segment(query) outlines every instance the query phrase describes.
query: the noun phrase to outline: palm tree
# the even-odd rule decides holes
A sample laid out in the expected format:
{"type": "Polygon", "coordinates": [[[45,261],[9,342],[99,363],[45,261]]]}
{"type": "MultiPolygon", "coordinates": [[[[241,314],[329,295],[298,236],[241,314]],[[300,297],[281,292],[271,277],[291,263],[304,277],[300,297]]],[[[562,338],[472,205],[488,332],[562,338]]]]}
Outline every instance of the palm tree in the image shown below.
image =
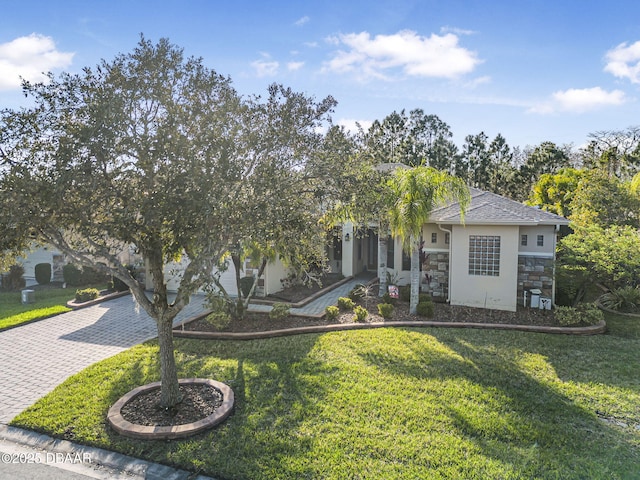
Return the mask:
{"type": "Polygon", "coordinates": [[[462,219],[466,209],[470,202],[470,192],[464,181],[443,171],[437,170],[432,167],[421,166],[410,169],[397,169],[389,181],[389,186],[394,195],[389,211],[389,222],[392,234],[402,240],[403,248],[411,253],[411,290],[410,313],[415,315],[418,305],[420,276],[419,267],[419,253],[420,241],[423,225],[428,222],[433,209],[446,202],[455,201],[459,202],[462,219]]]}

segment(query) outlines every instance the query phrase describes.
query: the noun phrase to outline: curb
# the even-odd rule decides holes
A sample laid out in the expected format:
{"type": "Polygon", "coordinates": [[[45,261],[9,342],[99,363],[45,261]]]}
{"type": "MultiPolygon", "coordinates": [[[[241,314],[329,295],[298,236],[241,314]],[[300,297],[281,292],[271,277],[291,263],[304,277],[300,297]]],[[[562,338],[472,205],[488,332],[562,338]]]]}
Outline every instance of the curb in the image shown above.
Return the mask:
{"type": "Polygon", "coordinates": [[[0,425],[0,439],[21,446],[45,451],[54,455],[59,454],[65,456],[70,455],[71,457],[90,458],[90,465],[85,468],[103,466],[139,478],[149,480],[215,480],[210,477],[200,475],[196,476],[191,472],[180,470],[167,466],[142,460],[122,454],[84,445],[75,444],[69,441],[56,439],[50,436],[10,426],[0,425]]]}
{"type": "Polygon", "coordinates": [[[132,293],[129,291],[125,291],[121,292],[116,292],[105,295],[96,299],[85,302],[79,303],[75,302],[75,300],[71,300],[66,303],[67,307],[73,310],[77,310],[95,305],[104,302],[122,297],[132,293]]]}
{"type": "Polygon", "coordinates": [[[312,333],[323,333],[339,331],[367,329],[392,327],[397,328],[411,327],[426,328],[462,328],[506,330],[536,333],[575,335],[584,335],[584,336],[601,334],[606,331],[606,325],[604,321],[592,326],[582,327],[558,327],[480,323],[458,322],[416,321],[397,322],[356,323],[350,324],[321,325],[268,331],[240,333],[232,332],[210,332],[173,330],[174,337],[183,338],[219,340],[251,340],[312,333]]]}

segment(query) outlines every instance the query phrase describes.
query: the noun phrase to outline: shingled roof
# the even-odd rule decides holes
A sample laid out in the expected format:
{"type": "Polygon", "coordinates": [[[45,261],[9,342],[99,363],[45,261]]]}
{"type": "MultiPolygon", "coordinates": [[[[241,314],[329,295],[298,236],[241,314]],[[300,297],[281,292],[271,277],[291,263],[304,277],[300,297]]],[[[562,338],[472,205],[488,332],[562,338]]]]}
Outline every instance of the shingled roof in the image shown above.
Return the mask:
{"type": "MultiPolygon", "coordinates": [[[[499,195],[474,188],[470,188],[471,202],[464,216],[464,223],[470,225],[474,224],[505,225],[565,225],[569,223],[567,219],[558,215],[533,207],[528,206],[499,195]]],[[[431,222],[439,224],[461,224],[459,203],[456,202],[434,209],[431,215],[431,222]]]]}

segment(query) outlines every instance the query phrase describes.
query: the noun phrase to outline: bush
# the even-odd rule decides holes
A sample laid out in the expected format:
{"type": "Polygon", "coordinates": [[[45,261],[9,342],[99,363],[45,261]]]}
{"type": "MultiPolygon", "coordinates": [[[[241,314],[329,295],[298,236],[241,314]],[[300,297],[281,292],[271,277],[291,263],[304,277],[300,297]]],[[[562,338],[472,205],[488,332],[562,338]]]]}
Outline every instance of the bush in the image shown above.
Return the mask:
{"type": "Polygon", "coordinates": [[[408,302],[410,301],[411,293],[411,289],[410,285],[407,285],[399,287],[399,299],[404,302],[408,302]]]}
{"type": "Polygon", "coordinates": [[[43,285],[49,284],[51,280],[51,276],[52,268],[50,263],[41,263],[36,265],[34,270],[35,272],[35,278],[38,284],[43,285]]]}
{"type": "MultiPolygon", "coordinates": [[[[110,287],[111,289],[118,292],[123,292],[129,290],[129,287],[124,281],[114,276],[111,278],[110,287]]],[[[125,267],[135,279],[136,268],[132,265],[125,265],[125,267]]]]}
{"type": "Polygon", "coordinates": [[[380,303],[382,304],[378,304],[378,311],[381,316],[385,319],[388,319],[392,317],[394,309],[393,305],[389,303],[380,303]]]}
{"type": "Polygon", "coordinates": [[[342,297],[338,298],[338,306],[340,310],[351,310],[354,308],[355,304],[353,300],[349,298],[345,297],[342,297]]]}
{"type": "Polygon", "coordinates": [[[24,273],[24,269],[22,265],[16,264],[10,267],[9,272],[2,277],[2,289],[8,291],[12,291],[19,290],[25,287],[26,283],[23,277],[24,273]]]}
{"type": "Polygon", "coordinates": [[[366,308],[365,308],[361,306],[357,306],[354,308],[354,312],[356,317],[356,321],[359,322],[364,322],[369,314],[369,313],[366,308]]]}
{"type": "Polygon", "coordinates": [[[269,313],[269,318],[273,320],[282,320],[289,316],[290,310],[290,304],[286,303],[275,303],[269,313]]]}
{"type": "Polygon", "coordinates": [[[206,322],[211,325],[214,329],[218,330],[222,330],[228,326],[231,320],[231,317],[229,313],[223,310],[224,311],[215,311],[209,314],[205,319],[206,322]]]}
{"type": "Polygon", "coordinates": [[[431,295],[427,293],[420,293],[419,296],[419,303],[433,302],[431,295]]]}
{"type": "Polygon", "coordinates": [[[88,289],[77,290],[75,296],[75,300],[80,303],[82,303],[97,299],[100,294],[99,290],[92,288],[86,288],[88,289]]]}
{"type": "Polygon", "coordinates": [[[555,317],[560,326],[594,325],[605,319],[604,318],[604,313],[593,303],[583,303],[576,307],[558,306],[555,310],[555,317]]]}
{"type": "Polygon", "coordinates": [[[331,321],[337,319],[340,310],[338,307],[334,306],[327,306],[325,310],[326,318],[331,321]]]}
{"type": "Polygon", "coordinates": [[[640,287],[625,286],[614,290],[601,296],[599,300],[603,307],[612,310],[629,313],[638,311],[640,307],[640,287]]]}
{"type": "Polygon", "coordinates": [[[254,277],[252,276],[245,276],[247,277],[242,277],[239,282],[240,284],[240,288],[244,298],[246,298],[249,294],[252,287],[254,283],[254,277]]]}
{"type": "Polygon", "coordinates": [[[416,314],[423,317],[432,318],[434,315],[434,305],[432,301],[428,301],[426,302],[419,302],[417,306],[416,314]]]}
{"type": "Polygon", "coordinates": [[[63,266],[63,279],[65,283],[71,286],[78,286],[82,285],[82,270],[76,266],[72,264],[68,264],[63,266]]]}
{"type": "Polygon", "coordinates": [[[394,298],[387,292],[388,293],[383,294],[381,298],[382,303],[387,304],[395,305],[396,303],[396,299],[394,298]]]}

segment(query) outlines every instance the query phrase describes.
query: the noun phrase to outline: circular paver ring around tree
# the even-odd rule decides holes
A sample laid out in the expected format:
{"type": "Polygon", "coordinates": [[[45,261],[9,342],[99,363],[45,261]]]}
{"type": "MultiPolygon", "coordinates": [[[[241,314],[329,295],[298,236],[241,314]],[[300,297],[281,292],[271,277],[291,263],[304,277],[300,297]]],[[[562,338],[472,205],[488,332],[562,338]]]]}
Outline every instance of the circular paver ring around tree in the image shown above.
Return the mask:
{"type": "Polygon", "coordinates": [[[232,389],[223,383],[208,379],[196,378],[178,380],[180,385],[191,384],[209,385],[221,392],[223,399],[222,404],[211,415],[192,423],[169,426],[147,426],[132,423],[124,419],[121,413],[122,408],[135,397],[154,389],[160,388],[161,382],[155,382],[136,388],[119,399],[108,411],[107,419],[112,428],[124,436],[142,439],[173,439],[186,437],[206,430],[222,422],[231,414],[234,403],[234,394],[232,389]]]}

